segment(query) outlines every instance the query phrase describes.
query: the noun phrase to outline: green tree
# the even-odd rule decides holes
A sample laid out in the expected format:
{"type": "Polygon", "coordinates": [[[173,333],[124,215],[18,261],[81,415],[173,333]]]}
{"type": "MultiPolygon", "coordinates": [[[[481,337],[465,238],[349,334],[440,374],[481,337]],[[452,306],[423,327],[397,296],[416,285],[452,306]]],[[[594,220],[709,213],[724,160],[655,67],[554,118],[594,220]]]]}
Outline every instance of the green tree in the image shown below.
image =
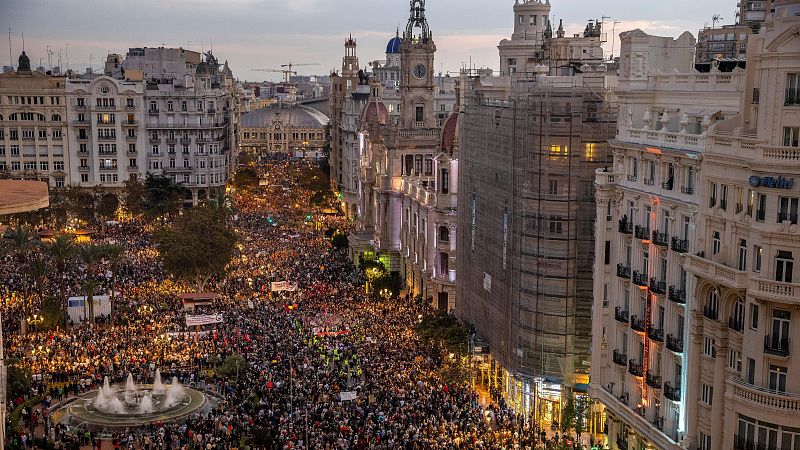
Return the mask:
{"type": "Polygon", "coordinates": [[[81,247],[79,253],[80,258],[85,265],[86,271],[86,278],[81,286],[82,290],[86,296],[86,305],[89,323],[95,324],[93,296],[100,284],[97,280],[97,276],[99,268],[99,264],[103,256],[104,252],[103,246],[92,244],[88,244],[81,247]]]}
{"type": "Polygon", "coordinates": [[[122,193],[122,205],[127,213],[134,217],[139,217],[144,213],[145,207],[145,200],[146,192],[145,187],[141,180],[138,177],[129,179],[124,183],[124,187],[122,193]]]}
{"type": "MultiPolygon", "coordinates": [[[[63,280],[68,263],[75,257],[77,250],[73,236],[68,234],[59,234],[49,243],[45,247],[45,252],[51,259],[55,265],[57,278],[63,280]]],[[[59,294],[62,298],[64,294],[63,290],[64,283],[60,281],[57,283],[60,291],[59,294]]]]}
{"type": "Polygon", "coordinates": [[[348,236],[342,233],[338,233],[333,235],[331,239],[331,243],[334,249],[340,250],[348,248],[349,243],[348,236]]]}
{"type": "Polygon", "coordinates": [[[212,277],[223,275],[226,267],[232,257],[237,239],[235,233],[225,224],[224,215],[218,210],[205,205],[188,211],[174,221],[172,225],[159,230],[155,237],[162,262],[166,271],[176,278],[192,283],[198,292],[202,292],[212,277]]]}
{"type": "Polygon", "coordinates": [[[70,215],[88,223],[94,223],[96,219],[96,209],[97,197],[91,191],[78,187],[72,186],[64,190],[67,201],[67,209],[70,215]]]}
{"type": "Polygon", "coordinates": [[[187,192],[184,187],[174,182],[168,177],[162,174],[158,175],[148,172],[144,182],[145,195],[143,204],[144,214],[151,219],[162,216],[174,216],[180,209],[181,204],[187,192]]]}
{"type": "Polygon", "coordinates": [[[118,197],[114,193],[106,192],[99,197],[99,201],[97,203],[97,213],[102,219],[107,221],[112,219],[116,216],[116,212],[120,204],[118,197]]]}
{"type": "Polygon", "coordinates": [[[64,300],[57,297],[50,296],[43,299],[40,313],[43,318],[43,322],[37,326],[37,329],[46,330],[51,330],[57,327],[62,327],[66,324],[64,308],[65,302],[64,300]]]}
{"type": "Polygon", "coordinates": [[[19,360],[15,359],[7,360],[7,394],[8,402],[11,403],[19,397],[30,393],[31,385],[31,373],[29,368],[24,366],[19,360]]]}
{"type": "Polygon", "coordinates": [[[233,186],[239,189],[251,189],[258,186],[260,179],[258,174],[256,170],[252,168],[248,167],[243,167],[238,170],[234,176],[232,182],[233,186]]]}
{"type": "Polygon", "coordinates": [[[22,286],[24,299],[20,325],[20,330],[23,335],[27,333],[27,319],[30,305],[28,299],[28,295],[30,288],[30,276],[31,252],[35,244],[33,240],[34,235],[30,229],[19,224],[8,233],[10,243],[8,248],[17,261],[18,267],[22,276],[22,286]]]}
{"type": "Polygon", "coordinates": [[[217,371],[218,374],[224,378],[230,380],[239,380],[243,378],[248,367],[247,360],[242,356],[237,354],[235,355],[231,355],[225,358],[222,364],[217,371]]]}
{"type": "Polygon", "coordinates": [[[111,292],[112,308],[114,303],[116,279],[118,269],[120,264],[124,258],[125,248],[121,245],[115,244],[104,245],[102,249],[102,255],[109,263],[111,271],[111,286],[112,284],[111,292]]]}

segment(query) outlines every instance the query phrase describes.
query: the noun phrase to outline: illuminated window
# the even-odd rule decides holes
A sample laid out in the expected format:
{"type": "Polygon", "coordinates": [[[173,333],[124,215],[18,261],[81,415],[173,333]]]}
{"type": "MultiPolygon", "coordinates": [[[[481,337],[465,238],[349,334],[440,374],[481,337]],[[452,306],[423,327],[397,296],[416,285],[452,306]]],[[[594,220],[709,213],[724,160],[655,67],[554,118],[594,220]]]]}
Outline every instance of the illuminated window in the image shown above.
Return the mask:
{"type": "Polygon", "coordinates": [[[550,148],[550,156],[553,157],[563,157],[568,156],[568,146],[555,145],[551,145],[550,148]]]}
{"type": "Polygon", "coordinates": [[[585,146],[585,157],[587,161],[595,161],[597,156],[597,144],[595,143],[586,143],[585,146]]]}

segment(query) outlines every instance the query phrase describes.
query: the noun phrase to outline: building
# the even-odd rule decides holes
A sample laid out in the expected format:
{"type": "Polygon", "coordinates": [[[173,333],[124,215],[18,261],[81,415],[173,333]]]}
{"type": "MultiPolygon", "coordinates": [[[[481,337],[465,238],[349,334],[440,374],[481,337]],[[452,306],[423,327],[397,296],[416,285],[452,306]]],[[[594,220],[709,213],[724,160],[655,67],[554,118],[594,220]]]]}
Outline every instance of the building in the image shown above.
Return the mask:
{"type": "Polygon", "coordinates": [[[745,78],[745,71],[700,73],[694,70],[693,57],[694,39],[689,32],[674,38],[650,36],[639,30],[621,33],[621,69],[618,88],[619,114],[616,138],[610,142],[613,152],[613,164],[596,171],[596,207],[593,323],[592,327],[591,396],[604,406],[609,448],[639,448],[684,449],[688,435],[687,416],[702,405],[688,402],[682,390],[689,375],[700,368],[690,359],[691,331],[696,326],[692,310],[689,273],[684,269],[684,255],[697,252],[698,218],[702,194],[700,176],[704,172],[710,128],[738,114],[745,78]]]}
{"type": "Polygon", "coordinates": [[[316,110],[309,107],[296,104],[290,105],[279,103],[247,113],[241,116],[241,127],[242,131],[241,146],[242,151],[258,156],[265,156],[276,153],[282,153],[295,155],[316,154],[324,149],[326,142],[326,128],[328,124],[328,117],[316,110]]]}
{"type": "Polygon", "coordinates": [[[500,75],[511,76],[520,73],[532,74],[540,71],[542,66],[548,67],[552,74],[568,74],[577,70],[584,64],[595,65],[605,62],[602,44],[606,42],[606,36],[602,31],[602,22],[598,20],[590,20],[582,33],[567,36],[563,26],[563,19],[559,21],[558,27],[554,32],[550,17],[551,5],[549,0],[516,0],[514,7],[515,20],[513,33],[511,39],[503,39],[498,46],[500,57],[500,75]]]}
{"type": "Polygon", "coordinates": [[[767,17],[770,9],[770,4],[772,0],[743,0],[738,3],[739,12],[737,10],[737,24],[748,26],[752,29],[753,33],[757,33],[760,29],[767,17]]]}
{"type": "MultiPolygon", "coordinates": [[[[329,152],[330,178],[333,190],[342,193],[344,204],[343,209],[347,211],[349,205],[354,206],[356,201],[354,197],[355,191],[351,174],[348,192],[344,192],[345,177],[344,172],[351,169],[354,163],[350,160],[345,161],[345,156],[353,154],[351,150],[345,153],[345,147],[343,127],[343,112],[349,96],[354,92],[357,85],[363,84],[358,74],[360,69],[357,54],[357,41],[350,36],[345,42],[345,54],[342,61],[341,75],[334,72],[331,76],[330,117],[330,148],[329,152]]],[[[349,126],[354,134],[355,124],[349,126]]],[[[351,137],[351,144],[355,139],[351,137]]]]}
{"type": "Polygon", "coordinates": [[[356,231],[350,235],[350,254],[356,264],[363,257],[379,259],[390,272],[400,273],[412,295],[423,297],[442,310],[452,310],[455,304],[456,206],[458,163],[458,115],[453,113],[444,125],[440,125],[436,109],[436,89],[434,71],[434,58],[436,47],[427,23],[424,0],[412,0],[409,21],[401,38],[399,84],[396,113],[392,113],[383,99],[384,90],[375,78],[369,85],[369,98],[360,116],[358,139],[359,168],[358,187],[358,202],[355,213],[356,231]]]}
{"type": "Polygon", "coordinates": [[[238,150],[240,104],[235,81],[227,62],[221,67],[214,55],[209,52],[202,54],[180,48],[145,48],[130,48],[122,65],[125,74],[142,73],[145,82],[143,116],[147,139],[145,164],[140,167],[140,172],[164,173],[187,188],[192,195],[185,200],[193,203],[213,197],[213,193],[224,190],[227,181],[236,169],[238,150]]]}
{"type": "Polygon", "coordinates": [[[686,344],[687,372],[680,390],[686,405],[686,437],[688,445],[706,449],[796,448],[800,442],[800,285],[794,269],[794,257],[800,255],[798,232],[798,186],[794,181],[800,178],[800,116],[798,88],[800,77],[800,35],[800,0],[772,0],[768,15],[758,34],[749,37],[746,76],[739,114],[710,127],[698,188],[700,196],[695,252],[685,254],[683,264],[689,274],[687,314],[691,317],[686,344]]]}
{"type": "Polygon", "coordinates": [[[104,75],[86,79],[72,78],[66,79],[66,118],[68,122],[69,185],[83,187],[101,187],[120,190],[129,178],[142,176],[147,170],[146,148],[147,137],[144,122],[144,97],[145,85],[142,79],[117,79],[104,75]]]}
{"type": "Polygon", "coordinates": [[[745,25],[725,25],[719,28],[706,28],[700,31],[698,36],[696,56],[696,63],[703,63],[715,60],[744,60],[746,55],[747,43],[748,39],[753,33],[752,27],[745,25]]]}
{"type": "Polygon", "coordinates": [[[48,75],[39,71],[31,70],[29,57],[24,52],[20,55],[18,69],[0,74],[0,175],[13,178],[45,181],[52,187],[62,187],[67,184],[70,167],[67,151],[67,120],[65,90],[65,77],[48,75]]]}

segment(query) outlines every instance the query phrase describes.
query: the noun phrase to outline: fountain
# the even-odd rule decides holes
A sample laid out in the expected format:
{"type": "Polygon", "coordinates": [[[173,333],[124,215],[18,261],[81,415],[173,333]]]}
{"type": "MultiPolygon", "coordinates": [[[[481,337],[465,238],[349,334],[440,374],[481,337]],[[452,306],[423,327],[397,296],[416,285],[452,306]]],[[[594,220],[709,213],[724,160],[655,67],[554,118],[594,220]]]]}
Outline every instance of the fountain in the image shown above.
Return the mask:
{"type": "Polygon", "coordinates": [[[64,423],[69,426],[85,425],[97,428],[141,426],[156,421],[176,421],[201,410],[207,411],[214,407],[216,399],[191,388],[183,386],[176,377],[172,377],[170,385],[163,383],[160,370],[156,370],[153,384],[135,384],[133,375],[129,373],[124,385],[112,386],[109,377],[105,377],[102,386],[96,391],[84,395],[59,409],[57,422],[64,423]]]}

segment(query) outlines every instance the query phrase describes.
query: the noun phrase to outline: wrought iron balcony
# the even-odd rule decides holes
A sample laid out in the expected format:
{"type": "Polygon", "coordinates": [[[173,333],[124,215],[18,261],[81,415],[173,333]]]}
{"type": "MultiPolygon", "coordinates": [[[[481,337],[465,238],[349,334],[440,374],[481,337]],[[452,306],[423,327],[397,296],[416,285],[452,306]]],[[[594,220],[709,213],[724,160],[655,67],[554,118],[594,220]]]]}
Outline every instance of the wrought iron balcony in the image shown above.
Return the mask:
{"type": "Polygon", "coordinates": [[[647,327],[647,334],[650,340],[657,342],[664,342],[664,330],[662,329],[656,328],[652,326],[647,327]]]}
{"type": "Polygon", "coordinates": [[[688,252],[689,246],[689,240],[682,240],[677,237],[672,237],[671,243],[671,247],[673,251],[680,253],[684,253],[688,252]]]}
{"type": "Polygon", "coordinates": [[[790,353],[790,342],[788,338],[781,338],[777,335],[767,335],[765,337],[764,352],[771,355],[783,357],[788,357],[790,353]]]}
{"type": "Polygon", "coordinates": [[[652,231],[652,241],[655,245],[663,247],[669,247],[669,234],[660,232],[657,230],[652,231]]]}
{"type": "Polygon", "coordinates": [[[620,434],[618,436],[617,434],[616,442],[618,449],[623,450],[627,450],[629,445],[627,439],[620,434]]]}
{"type": "Polygon", "coordinates": [[[681,395],[681,386],[673,386],[670,382],[666,382],[663,386],[664,394],[665,397],[672,401],[679,402],[681,395]]]}
{"type": "Polygon", "coordinates": [[[656,389],[661,389],[663,385],[662,377],[654,374],[648,371],[646,374],[646,383],[647,385],[656,389]]]}
{"type": "Polygon", "coordinates": [[[689,195],[693,195],[694,193],[694,188],[692,187],[684,186],[682,187],[681,188],[681,192],[684,194],[689,195]]]}
{"type": "Polygon", "coordinates": [[[651,232],[650,234],[650,229],[642,226],[637,225],[635,228],[634,234],[637,239],[645,240],[649,240],[650,238],[651,232]]]}
{"type": "Polygon", "coordinates": [[[779,215],[778,216],[777,223],[789,222],[793,224],[797,224],[798,222],[798,214],[794,213],[795,214],[782,212],[777,214],[779,215]]]}
{"type": "Polygon", "coordinates": [[[664,432],[664,418],[656,415],[654,418],[653,422],[653,426],[660,431],[664,432]]]}
{"type": "Polygon", "coordinates": [[[643,365],[632,359],[628,361],[628,369],[629,373],[637,377],[642,377],[644,376],[643,365]]]}
{"type": "Polygon", "coordinates": [[[618,228],[619,232],[625,234],[629,234],[627,235],[633,234],[633,223],[625,220],[626,219],[621,219],[619,222],[619,226],[618,228]]]}
{"type": "Polygon", "coordinates": [[[623,323],[628,323],[629,321],[629,313],[627,310],[623,310],[619,307],[615,307],[615,316],[614,314],[615,320],[616,320],[623,323]]]}
{"type": "Polygon", "coordinates": [[[744,329],[744,323],[743,319],[740,318],[730,317],[728,323],[728,325],[729,329],[742,333],[744,329]]]}
{"type": "Polygon", "coordinates": [[[623,265],[621,264],[617,264],[617,276],[621,278],[628,279],[632,278],[631,277],[631,268],[623,265]]]}
{"type": "Polygon", "coordinates": [[[648,286],[648,277],[646,273],[641,273],[637,271],[633,271],[633,281],[635,285],[646,287],[648,286]]]}
{"type": "Polygon", "coordinates": [[[684,349],[683,340],[672,335],[668,334],[666,338],[666,347],[670,350],[676,353],[683,353],[684,349]]]}
{"type": "Polygon", "coordinates": [[[668,298],[672,301],[681,305],[686,305],[686,290],[677,290],[674,286],[670,286],[669,291],[668,298]]]}
{"type": "Polygon", "coordinates": [[[718,308],[711,307],[707,306],[705,306],[703,312],[704,317],[709,319],[712,320],[718,320],[718,308]]]}
{"type": "Polygon", "coordinates": [[[674,181],[671,177],[670,180],[667,181],[662,183],[662,189],[669,191],[672,191],[674,187],[674,181]]]}
{"type": "Polygon", "coordinates": [[[612,356],[613,362],[618,365],[622,366],[626,366],[627,364],[627,354],[619,352],[618,350],[614,350],[612,356]]]}
{"type": "Polygon", "coordinates": [[[662,295],[666,294],[667,289],[667,285],[665,281],[659,281],[655,278],[651,278],[649,285],[650,291],[656,294],[662,295]]]}
{"type": "Polygon", "coordinates": [[[630,321],[631,328],[636,331],[641,332],[645,332],[646,330],[646,320],[644,319],[640,319],[636,316],[631,316],[630,321]]]}

